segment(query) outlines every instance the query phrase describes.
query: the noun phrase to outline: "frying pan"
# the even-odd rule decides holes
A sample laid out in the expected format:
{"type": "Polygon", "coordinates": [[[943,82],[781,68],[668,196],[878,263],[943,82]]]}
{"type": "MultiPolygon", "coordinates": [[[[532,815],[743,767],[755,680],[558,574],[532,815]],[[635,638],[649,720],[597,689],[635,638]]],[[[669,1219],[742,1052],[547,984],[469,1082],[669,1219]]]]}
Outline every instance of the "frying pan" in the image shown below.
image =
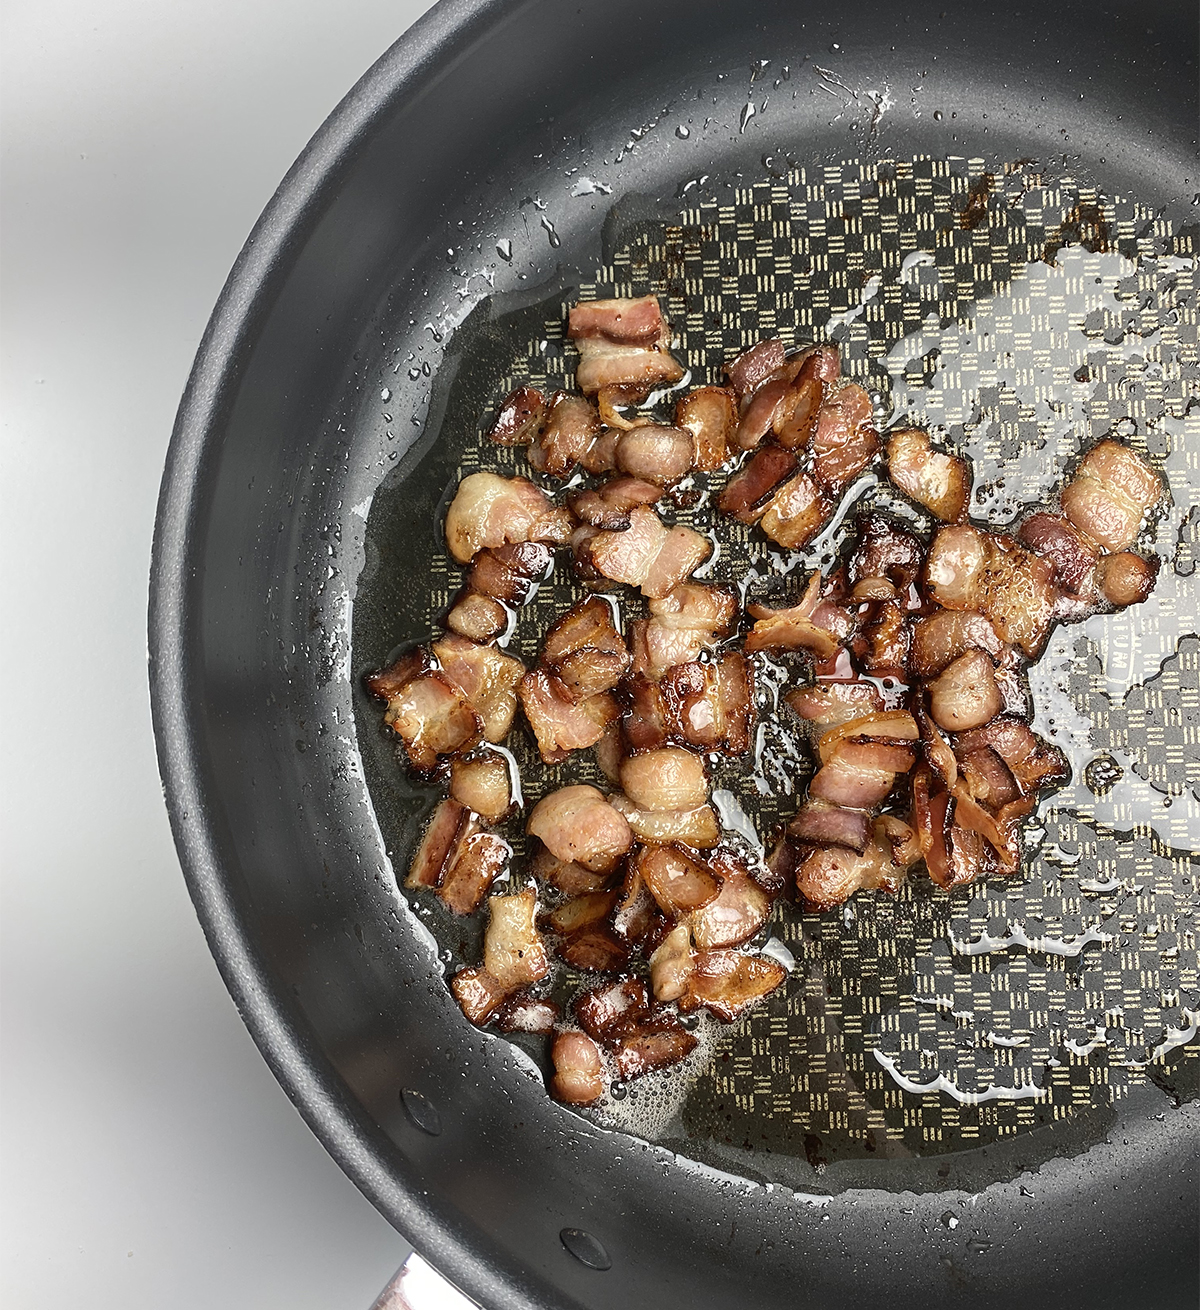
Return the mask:
{"type": "MultiPolygon", "coordinates": [[[[756,3],[609,0],[572,8],[549,0],[442,0],[364,76],[293,167],[245,246],[209,324],[178,417],[162,487],[153,564],[150,627],[154,719],[171,820],[189,887],[219,968],[266,1060],[325,1146],[370,1199],[452,1281],[486,1307],[842,1306],[885,1295],[901,1304],[996,1305],[1041,1292],[1063,1306],[1196,1304],[1197,1112],[1187,1062],[1118,1096],[1084,1069],[1090,1104],[1011,1134],[956,1139],[823,1171],[784,1121],[757,1145],[698,1129],[695,1142],[649,1142],[590,1121],[548,1100],[534,1052],[468,1026],[445,989],[441,945],[395,886],[429,801],[395,767],[356,680],[398,644],[425,635],[439,501],[522,351],[534,351],[553,310],[691,205],[716,216],[747,187],[833,185],[848,161],[976,161],[930,174],[958,192],[1025,159],[1070,176],[1077,195],[1127,196],[1186,253],[1196,219],[1197,10],[1186,3],[1030,6],[756,3]]],[[[1055,240],[1099,243],[1104,234],[1078,205],[1055,240]]],[[[748,314],[764,297],[753,277],[737,291],[748,314]]],[[[940,1114],[938,1092],[914,1100],[940,1114]]]]}

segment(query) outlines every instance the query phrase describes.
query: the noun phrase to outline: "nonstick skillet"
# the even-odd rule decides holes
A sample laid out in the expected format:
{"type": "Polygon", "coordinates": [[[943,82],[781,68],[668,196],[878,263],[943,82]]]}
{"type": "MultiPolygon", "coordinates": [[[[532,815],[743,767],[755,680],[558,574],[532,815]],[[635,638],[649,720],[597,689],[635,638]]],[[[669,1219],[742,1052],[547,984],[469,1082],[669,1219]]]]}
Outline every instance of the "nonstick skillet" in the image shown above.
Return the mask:
{"type": "MultiPolygon", "coordinates": [[[[1087,392],[1087,422],[1129,425],[1136,438],[1181,461],[1175,501],[1186,495],[1196,365],[1197,15],[1191,4],[1004,6],[764,3],[473,3],[443,0],[366,75],[298,160],[248,241],[214,312],[178,416],[161,495],[151,595],[151,675],[160,759],[184,872],[222,975],[278,1079],[343,1169],[429,1260],[485,1307],[838,1306],[884,1296],[903,1304],[1004,1305],[1039,1292],[1063,1306],[1195,1305],[1198,1125],[1194,1047],[1179,1016],[1195,1003],[1195,862],[1189,853],[1195,671],[1190,516],[1172,519],[1174,626],[1124,658],[1145,664],[1104,702],[1105,758],[1162,808],[1155,824],[1096,805],[1042,846],[1054,866],[959,909],[975,943],[1002,933],[1005,894],[1058,925],[1031,945],[940,960],[929,943],[955,926],[922,896],[792,929],[798,968],[774,1049],[751,1032],[650,1142],[585,1120],[546,1098],[537,1055],[468,1026],[445,989],[446,938],[396,890],[430,798],[404,781],[357,680],[403,642],[421,638],[448,578],[436,552],[438,507],[507,381],[562,364],[555,317],[578,290],[639,287],[697,304],[689,342],[719,357],[733,304],[744,328],[823,329],[915,406],[938,394],[938,357],[957,328],[1032,302],[1048,268],[1099,279],[1090,370],[1125,341],[1109,390],[1087,392]],[[961,978],[990,998],[1015,995],[1007,961],[1025,960],[1024,988],[1106,1021],[1058,1050],[1048,1105],[905,1090],[870,1051],[903,997],[933,999],[902,1051],[943,1040],[961,978]],[[1111,941],[1079,946],[1082,878],[1122,880],[1126,860],[1158,900],[1114,902],[1111,941]],[[1122,1022],[1158,1059],[1106,1058],[1122,1022]],[[841,1031],[840,1068],[822,1047],[822,1086],[807,1032],[841,1031]],[[1053,878],[1074,879],[1075,901],[1054,902],[1053,878]]],[[[1024,468],[1048,414],[1016,375],[979,380],[980,411],[961,415],[959,435],[1029,431],[1024,468]]],[[[1091,654],[1082,648],[1062,694],[1087,707],[1091,654]]],[[[921,1087],[928,1074],[896,1064],[893,1073],[921,1087]]]]}

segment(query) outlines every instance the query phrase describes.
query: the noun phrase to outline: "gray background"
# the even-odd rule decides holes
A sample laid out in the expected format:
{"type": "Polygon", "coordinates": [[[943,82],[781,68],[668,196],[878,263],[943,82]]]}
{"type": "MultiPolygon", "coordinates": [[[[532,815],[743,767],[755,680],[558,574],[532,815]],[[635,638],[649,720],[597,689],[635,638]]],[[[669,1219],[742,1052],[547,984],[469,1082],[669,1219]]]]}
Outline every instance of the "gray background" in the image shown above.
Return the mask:
{"type": "Polygon", "coordinates": [[[3,722],[2,1104],[4,1261],[0,1297],[11,1310],[81,1304],[90,1310],[211,1307],[366,1308],[407,1253],[407,1246],[340,1173],[274,1082],[224,992],[184,889],[165,817],[153,749],[146,682],[145,600],[154,507],[173,415],[206,319],[239,248],[279,180],[329,111],[377,56],[429,6],[422,0],[189,0],[158,5],[132,0],[11,0],[4,17],[2,554],[4,595],[3,722]]]}

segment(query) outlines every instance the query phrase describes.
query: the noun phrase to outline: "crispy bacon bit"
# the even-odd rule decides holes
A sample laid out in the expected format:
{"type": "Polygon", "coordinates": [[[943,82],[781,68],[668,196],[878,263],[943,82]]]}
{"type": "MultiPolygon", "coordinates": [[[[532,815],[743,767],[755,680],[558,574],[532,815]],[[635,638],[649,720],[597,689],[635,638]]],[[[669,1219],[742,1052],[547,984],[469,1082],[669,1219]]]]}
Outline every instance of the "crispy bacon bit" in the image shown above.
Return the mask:
{"type": "Polygon", "coordinates": [[[682,583],[660,598],[650,601],[650,621],[638,620],[632,626],[633,670],[656,682],[673,665],[688,663],[729,633],[737,612],[736,598],[724,590],[697,584],[682,583]]]}
{"type": "Polygon", "coordinates": [[[735,393],[727,388],[707,385],[690,392],[677,401],[674,418],[676,427],[690,431],[694,437],[696,453],[696,468],[705,471],[713,471],[723,466],[733,453],[732,447],[737,424],[737,402],[735,393]]]}
{"type": "Polygon", "coordinates": [[[560,681],[574,701],[581,701],[614,688],[629,667],[630,657],[623,640],[615,627],[609,603],[598,597],[591,597],[578,603],[553,625],[548,633],[543,653],[543,663],[560,681]]]}
{"type": "Polygon", "coordinates": [[[655,424],[642,424],[627,431],[617,445],[617,466],[627,475],[662,486],[667,486],[677,481],[694,468],[696,460],[695,438],[689,430],[655,424]]]}
{"type": "Polygon", "coordinates": [[[433,669],[433,662],[426,647],[418,646],[404,654],[392,664],[381,670],[372,672],[364,676],[364,683],[368,691],[386,703],[416,677],[433,669]]]}
{"type": "Polygon", "coordinates": [[[471,966],[458,971],[449,982],[450,989],[468,1019],[477,1026],[482,1026],[488,1022],[505,1001],[508,992],[488,972],[483,966],[471,966]]]}
{"type": "Polygon", "coordinates": [[[677,924],[664,938],[650,957],[650,976],[655,999],[664,1004],[677,1000],[686,993],[693,966],[693,956],[691,948],[690,930],[688,922],[684,921],[677,924]]]}
{"type": "Polygon", "coordinates": [[[770,914],[771,903],[768,894],[744,872],[738,871],[725,878],[716,898],[693,913],[691,918],[692,934],[696,947],[703,951],[740,945],[754,936],[766,922],[770,914]]]}
{"type": "Polygon", "coordinates": [[[1062,491],[1062,510],[1070,521],[1108,551],[1124,551],[1136,540],[1144,518],[1163,497],[1163,484],[1159,475],[1129,447],[1110,439],[1099,443],[1084,457],[1072,479],[1062,491]]]}
{"type": "Polygon", "coordinates": [[[995,679],[992,660],[981,651],[972,650],[956,658],[930,686],[930,713],[939,726],[949,731],[957,732],[979,727],[991,720],[1002,710],[1003,701],[995,679]]]}
{"type": "Polygon", "coordinates": [[[608,1040],[621,1025],[643,1018],[650,1010],[650,995],[645,983],[639,978],[627,978],[611,983],[606,983],[588,990],[576,999],[574,1006],[576,1019],[588,1035],[599,1041],[608,1040]]]}
{"type": "Polygon", "coordinates": [[[644,846],[637,854],[635,867],[644,884],[660,907],[668,916],[675,917],[701,908],[718,897],[721,884],[706,865],[676,846],[644,846]]]}
{"type": "Polygon", "coordinates": [[[604,389],[619,388],[641,399],[656,386],[678,382],[685,372],[669,353],[670,333],[656,298],[645,297],[637,300],[613,300],[588,302],[572,307],[568,321],[568,336],[575,341],[581,355],[575,382],[585,395],[591,396],[604,389]]]}
{"type": "Polygon", "coordinates": [[[710,849],[719,843],[720,832],[715,813],[707,804],[692,810],[669,811],[640,809],[628,798],[618,794],[611,797],[611,803],[626,819],[637,840],[649,844],[678,843],[698,849],[710,849]]]}
{"type": "Polygon", "coordinates": [[[510,620],[510,613],[501,602],[491,597],[467,590],[463,590],[446,617],[446,626],[453,632],[471,641],[481,644],[493,642],[505,632],[510,620]]]}
{"type": "Polygon", "coordinates": [[[682,525],[666,530],[653,511],[644,506],[630,511],[630,527],[623,531],[601,531],[582,543],[579,549],[582,559],[605,578],[641,588],[643,594],[652,599],[663,598],[693,572],[711,553],[712,545],[708,539],[682,525]]]}
{"type": "Polygon", "coordinates": [[[769,538],[787,549],[798,549],[808,543],[822,528],[832,512],[832,507],[809,474],[800,474],[783,485],[771,498],[761,518],[760,526],[769,538]]]}
{"type": "Polygon", "coordinates": [[[653,505],[662,497],[662,488],[651,482],[632,477],[620,477],[611,480],[592,490],[583,490],[570,494],[567,499],[570,509],[582,522],[599,529],[620,531],[630,527],[630,511],[641,506],[653,505]]]}
{"type": "Polygon", "coordinates": [[[497,1016],[497,1027],[504,1032],[523,1032],[542,1035],[550,1034],[561,1017],[560,1007],[552,1001],[526,996],[517,995],[505,1002],[497,1016]]]}
{"type": "Polygon", "coordinates": [[[490,433],[491,440],[496,444],[506,446],[527,445],[536,435],[540,427],[545,410],[545,398],[542,392],[535,387],[521,386],[512,391],[502,404],[490,433]]]}
{"type": "Polygon", "coordinates": [[[773,338],[757,343],[725,365],[725,372],[738,396],[744,398],[750,395],[773,374],[784,367],[785,359],[785,346],[781,339],[773,338]]]}
{"type": "Polygon", "coordinates": [[[455,800],[446,798],[437,805],[420,844],[413,858],[405,883],[406,888],[437,888],[441,883],[444,871],[462,836],[473,828],[473,821],[467,809],[455,800]]]}
{"type": "Polygon", "coordinates": [[[494,752],[451,761],[450,791],[452,798],[476,813],[490,823],[497,823],[507,815],[513,806],[512,788],[508,762],[503,756],[494,752]]]}
{"type": "Polygon", "coordinates": [[[762,956],[746,955],[734,950],[713,950],[696,955],[687,991],[680,999],[678,1008],[685,1013],[703,1006],[720,1019],[730,1023],[779,987],[787,977],[787,970],[775,960],[762,956]]]}
{"type": "Polygon", "coordinates": [[[824,490],[836,494],[849,484],[877,455],[879,448],[878,434],[874,428],[871,401],[864,389],[855,383],[843,382],[836,387],[829,389],[818,413],[811,443],[814,470],[818,482],[824,490]]]}
{"type": "Polygon", "coordinates": [[[551,1095],[566,1104],[579,1105],[591,1104],[602,1096],[605,1090],[604,1067],[599,1049],[593,1040],[580,1032],[564,1031],[556,1036],[550,1054],[556,1072],[550,1084],[551,1095]]]}
{"type": "Polygon", "coordinates": [[[971,649],[984,651],[995,660],[1001,660],[1006,649],[990,623],[982,615],[969,610],[939,611],[917,622],[913,630],[909,669],[919,677],[926,678],[936,676],[953,661],[971,649]]]}
{"type": "Polygon", "coordinates": [[[573,525],[569,512],[556,506],[540,488],[525,478],[507,479],[491,473],[479,472],[464,477],[447,512],[445,530],[447,543],[453,557],[461,564],[469,563],[481,549],[528,541],[540,541],[563,545],[569,540],[573,525]]]}
{"type": "Polygon", "coordinates": [[[573,785],[561,789],[542,799],[531,813],[527,825],[527,833],[539,838],[552,854],[562,860],[575,862],[593,871],[607,872],[613,869],[633,844],[633,833],[625,819],[596,788],[585,785],[573,785]]]}
{"type": "Polygon", "coordinates": [[[1094,545],[1062,515],[1040,512],[1026,518],[1017,531],[1017,539],[1026,547],[1049,562],[1054,571],[1054,580],[1062,590],[1073,595],[1085,595],[1097,566],[1098,551],[1094,545]]]}
{"type": "Polygon", "coordinates": [[[488,901],[490,916],[484,936],[483,967],[507,993],[539,980],[550,971],[545,948],[535,924],[537,904],[535,890],[530,887],[514,894],[490,897],[488,901]]]}
{"type": "Polygon", "coordinates": [[[708,781],[702,759],[689,751],[673,747],[666,747],[626,759],[621,766],[621,784],[626,795],[638,808],[657,811],[692,810],[706,803],[708,796],[708,781]]]}
{"type": "Polygon", "coordinates": [[[528,451],[529,462],[535,470],[562,481],[569,477],[578,463],[584,459],[602,430],[602,424],[594,406],[584,398],[558,390],[550,399],[540,431],[530,444],[528,451]]]}
{"type": "Polygon", "coordinates": [[[869,511],[856,518],[856,544],[848,564],[848,579],[855,588],[866,579],[885,579],[892,584],[898,594],[904,597],[921,572],[924,550],[915,536],[901,528],[887,515],[869,511]]]}
{"type": "Polygon", "coordinates": [[[452,859],[445,871],[437,894],[451,911],[459,915],[469,915],[478,908],[496,878],[506,865],[511,855],[509,844],[496,834],[484,831],[475,831],[460,839],[452,859]]]}
{"type": "Polygon", "coordinates": [[[798,716],[823,728],[834,727],[871,713],[882,711],[884,707],[883,697],[877,687],[868,682],[843,682],[831,681],[786,692],[784,699],[798,716]]]}
{"type": "Polygon", "coordinates": [[[1125,607],[1143,602],[1153,590],[1158,574],[1160,562],[1158,558],[1147,559],[1130,551],[1102,557],[1097,568],[1096,581],[1105,599],[1114,606],[1125,607]]]}
{"type": "Polygon", "coordinates": [[[731,478],[718,500],[719,509],[745,523],[757,522],[766,512],[767,505],[776,489],[797,470],[797,458],[792,452],[775,445],[767,445],[753,455],[742,470],[731,478]]]}
{"type": "Polygon", "coordinates": [[[523,606],[531,597],[537,585],[546,575],[553,557],[551,549],[542,542],[529,541],[482,551],[476,556],[466,583],[470,590],[513,605],[523,606]]]}
{"type": "Polygon", "coordinates": [[[479,645],[455,634],[450,634],[432,645],[432,652],[441,666],[442,675],[460,689],[468,704],[481,720],[485,740],[494,744],[503,741],[510,729],[517,705],[516,689],[525,672],[524,665],[518,660],[499,651],[493,647],[479,645]]]}
{"type": "Polygon", "coordinates": [[[919,726],[913,715],[904,710],[892,710],[874,713],[834,725],[827,729],[818,740],[818,752],[821,762],[828,762],[842,745],[857,740],[896,742],[916,742],[920,736],[919,726]]]}
{"type": "Polygon", "coordinates": [[[969,467],[963,458],[946,454],[933,448],[927,433],[919,429],[894,430],[889,436],[887,446],[888,476],[897,488],[944,522],[955,522],[962,517],[970,498],[972,482],[969,467]]]}
{"type": "Polygon", "coordinates": [[[603,693],[576,703],[571,694],[559,679],[539,668],[523,676],[518,688],[520,702],[537,740],[542,760],[547,763],[561,763],[571,751],[594,745],[601,739],[609,723],[619,716],[619,707],[609,694],[603,693]]]}
{"type": "Polygon", "coordinates": [[[788,824],[787,833],[803,844],[844,846],[861,854],[865,851],[871,835],[871,822],[869,813],[849,809],[818,800],[809,800],[788,824]]]}
{"type": "Polygon", "coordinates": [[[712,553],[713,545],[708,538],[683,525],[675,525],[668,533],[660,551],[651,565],[641,586],[642,593],[649,599],[661,599],[685,581],[712,553]]]}
{"type": "Polygon", "coordinates": [[[464,697],[461,690],[440,673],[427,673],[413,679],[389,699],[384,721],[403,741],[412,767],[421,772],[430,772],[436,766],[439,755],[463,752],[476,745],[483,735],[483,720],[464,697]]]}
{"type": "Polygon", "coordinates": [[[694,662],[674,666],[664,675],[658,688],[639,680],[634,687],[625,720],[627,738],[635,751],[664,745],[668,738],[704,751],[718,750],[735,756],[748,750],[754,714],[752,668],[739,652],[731,651],[715,662],[702,664],[694,662]]]}
{"type": "Polygon", "coordinates": [[[772,430],[781,411],[785,405],[789,394],[790,379],[781,372],[769,379],[744,402],[735,441],[744,450],[754,449],[772,430]]]}
{"type": "Polygon", "coordinates": [[[672,1013],[663,1013],[641,1021],[621,1036],[614,1046],[614,1062],[621,1079],[630,1079],[644,1075],[656,1069],[667,1067],[685,1058],[698,1045],[698,1039],[686,1030],[672,1013]]]}

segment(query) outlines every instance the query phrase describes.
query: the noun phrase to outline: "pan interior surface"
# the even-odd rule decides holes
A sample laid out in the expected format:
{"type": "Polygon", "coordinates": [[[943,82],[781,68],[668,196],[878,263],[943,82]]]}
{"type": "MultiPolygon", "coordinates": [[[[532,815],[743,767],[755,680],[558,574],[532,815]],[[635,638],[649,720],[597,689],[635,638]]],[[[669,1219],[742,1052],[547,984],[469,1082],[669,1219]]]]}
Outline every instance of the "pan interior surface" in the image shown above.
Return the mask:
{"type": "MultiPolygon", "coordinates": [[[[178,843],[213,950],[264,1053],[332,1152],[416,1246],[488,1306],[845,1304],[876,1292],[976,1305],[1051,1286],[1064,1305],[1120,1305],[1137,1289],[1160,1305],[1194,1304],[1196,937],[1197,656],[1194,592],[1197,358],[1195,14],[1177,5],[981,16],[973,6],[865,6],[835,18],[795,5],[606,6],[564,22],[550,4],[441,5],[366,78],[282,188],[219,307],[182,409],[160,515],[152,631],[156,719],[178,843]],[[784,917],[773,928],[798,963],[784,997],[724,1034],[682,1087],[608,1106],[595,1124],[547,1100],[538,1051],[470,1029],[447,992],[443,971],[474,945],[396,889],[432,798],[407,782],[358,679],[403,643],[426,639],[459,582],[443,558],[439,513],[462,468],[502,463],[479,439],[501,394],[518,380],[564,381],[574,368],[562,341],[563,306],[578,293],[662,295],[688,363],[707,372],[758,335],[838,340],[849,370],[897,414],[939,426],[973,455],[993,522],[1046,495],[1063,463],[1090,438],[1117,430],[1162,464],[1175,500],[1155,543],[1165,561],[1154,612],[1065,629],[1044,667],[1044,722],[1077,766],[1070,790],[1053,797],[1023,877],[949,898],[912,888],[896,901],[860,896],[846,916],[784,917]],[[559,1238],[568,1227],[592,1234],[611,1267],[589,1268],[559,1238]]],[[[785,806],[799,779],[772,776],[769,751],[747,808],[785,806]]],[[[520,639],[534,642],[571,593],[560,577],[520,639]]],[[[766,553],[747,537],[736,567],[769,573],[766,553]]]]}

